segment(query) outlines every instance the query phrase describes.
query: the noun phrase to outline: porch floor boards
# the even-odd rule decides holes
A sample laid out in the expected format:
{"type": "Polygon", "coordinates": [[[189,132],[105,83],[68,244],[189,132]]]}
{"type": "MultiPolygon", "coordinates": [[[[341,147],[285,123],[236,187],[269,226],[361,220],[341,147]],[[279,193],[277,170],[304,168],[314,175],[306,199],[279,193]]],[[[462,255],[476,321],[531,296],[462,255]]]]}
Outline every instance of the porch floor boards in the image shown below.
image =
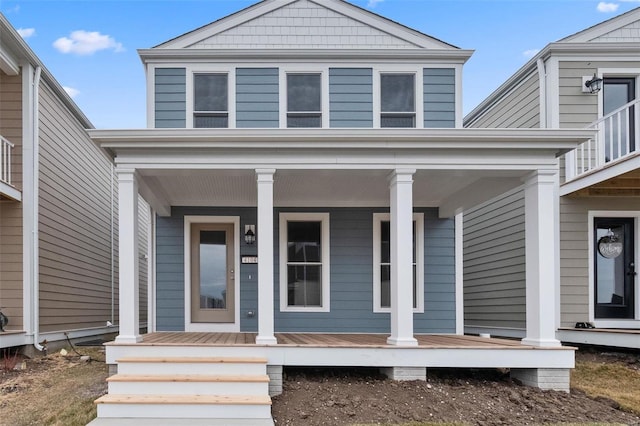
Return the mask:
{"type": "MultiPolygon", "coordinates": [[[[305,347],[378,348],[393,348],[397,346],[387,344],[387,334],[338,334],[316,333],[275,333],[278,346],[305,347]]],[[[204,332],[155,332],[143,335],[143,341],[136,345],[163,346],[254,346],[257,333],[226,333],[204,332]]],[[[415,336],[418,342],[417,348],[427,348],[444,349],[448,348],[505,349],[530,349],[534,347],[524,345],[518,340],[513,340],[460,335],[421,334],[415,336]]]]}

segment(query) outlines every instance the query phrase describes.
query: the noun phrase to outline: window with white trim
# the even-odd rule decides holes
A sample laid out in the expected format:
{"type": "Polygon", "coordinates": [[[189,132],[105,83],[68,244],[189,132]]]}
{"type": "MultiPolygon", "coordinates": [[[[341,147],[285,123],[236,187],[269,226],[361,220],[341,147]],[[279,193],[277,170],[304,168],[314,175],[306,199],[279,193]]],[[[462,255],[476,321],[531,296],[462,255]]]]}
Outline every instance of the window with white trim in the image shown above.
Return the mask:
{"type": "Polygon", "coordinates": [[[321,73],[287,73],[287,128],[317,128],[322,127],[322,78],[321,73]]]}
{"type": "Polygon", "coordinates": [[[416,76],[412,73],[382,73],[380,76],[380,107],[381,115],[380,126],[383,128],[416,128],[416,76]]]}
{"type": "MultiPolygon", "coordinates": [[[[391,254],[390,215],[386,213],[374,213],[373,222],[373,288],[374,312],[389,312],[391,303],[391,254]]],[[[424,213],[413,213],[413,304],[414,312],[424,312],[424,213]]]]}
{"type": "Polygon", "coordinates": [[[194,97],[193,128],[227,128],[229,125],[229,116],[228,105],[229,101],[228,74],[224,73],[196,73],[193,77],[194,97]]]}
{"type": "Polygon", "coordinates": [[[306,311],[329,312],[329,213],[280,213],[280,305],[281,311],[306,311]]]}

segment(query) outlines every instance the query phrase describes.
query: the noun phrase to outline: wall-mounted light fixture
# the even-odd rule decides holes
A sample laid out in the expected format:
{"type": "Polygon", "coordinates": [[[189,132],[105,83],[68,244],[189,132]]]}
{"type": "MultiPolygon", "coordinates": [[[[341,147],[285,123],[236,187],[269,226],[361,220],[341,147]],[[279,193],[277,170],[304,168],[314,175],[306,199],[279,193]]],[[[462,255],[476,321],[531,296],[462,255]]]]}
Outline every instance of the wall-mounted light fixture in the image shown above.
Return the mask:
{"type": "Polygon", "coordinates": [[[250,245],[255,243],[256,239],[255,229],[255,225],[245,225],[245,231],[244,235],[245,243],[250,245]]]}
{"type": "Polygon", "coordinates": [[[583,83],[582,92],[587,93],[596,94],[602,89],[603,79],[598,77],[596,73],[592,77],[588,76],[583,76],[582,79],[583,83]]]}

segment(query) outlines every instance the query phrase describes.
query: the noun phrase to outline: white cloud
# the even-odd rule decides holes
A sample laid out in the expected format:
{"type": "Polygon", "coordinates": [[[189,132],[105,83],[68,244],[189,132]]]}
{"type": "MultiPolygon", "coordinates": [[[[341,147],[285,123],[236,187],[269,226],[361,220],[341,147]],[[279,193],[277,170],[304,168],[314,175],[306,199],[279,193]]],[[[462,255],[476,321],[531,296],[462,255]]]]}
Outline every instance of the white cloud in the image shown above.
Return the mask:
{"type": "Polygon", "coordinates": [[[534,57],[540,50],[541,49],[530,49],[523,52],[523,56],[530,58],[534,57]]]}
{"type": "Polygon", "coordinates": [[[374,8],[380,3],[384,1],[385,0],[369,0],[367,4],[367,7],[370,8],[374,8]]]}
{"type": "Polygon", "coordinates": [[[71,98],[75,98],[76,96],[80,94],[80,91],[77,89],[71,87],[65,86],[62,87],[71,98]]]}
{"type": "Polygon", "coordinates": [[[619,8],[619,4],[615,3],[601,2],[597,4],[597,9],[599,12],[606,13],[615,12],[619,8]]]}
{"type": "Polygon", "coordinates": [[[21,28],[17,29],[18,34],[24,39],[26,39],[34,35],[35,33],[35,28],[21,28]]]}
{"type": "Polygon", "coordinates": [[[72,31],[69,37],[62,37],[56,40],[53,45],[56,49],[63,53],[71,53],[79,55],[90,55],[101,50],[112,50],[116,52],[124,51],[123,45],[110,36],[101,34],[98,32],[90,32],[82,30],[72,31]]]}

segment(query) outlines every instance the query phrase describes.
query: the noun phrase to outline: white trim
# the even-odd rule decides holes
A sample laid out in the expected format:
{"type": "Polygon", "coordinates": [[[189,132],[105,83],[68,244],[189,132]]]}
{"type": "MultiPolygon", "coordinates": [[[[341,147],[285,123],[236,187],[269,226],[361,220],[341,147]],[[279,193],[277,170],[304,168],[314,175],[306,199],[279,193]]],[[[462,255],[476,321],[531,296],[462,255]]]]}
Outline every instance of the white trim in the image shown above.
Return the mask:
{"type": "Polygon", "coordinates": [[[184,313],[185,311],[184,323],[186,332],[198,331],[203,332],[240,332],[240,288],[241,282],[240,275],[240,239],[244,234],[240,232],[240,216],[214,216],[184,215],[184,313]],[[235,315],[233,323],[195,323],[191,322],[191,225],[197,223],[226,224],[233,224],[234,228],[234,268],[236,277],[234,290],[235,292],[234,302],[235,315]]]}
{"type": "MultiPolygon", "coordinates": [[[[404,65],[390,64],[386,65],[378,65],[373,67],[373,85],[372,89],[373,99],[373,112],[374,116],[373,125],[373,129],[381,129],[381,117],[382,113],[381,108],[381,78],[383,74],[414,74],[414,94],[415,96],[414,103],[415,124],[414,129],[424,129],[424,70],[425,66],[408,64],[404,65]]],[[[399,129],[397,128],[384,128],[387,129],[399,129]]]]}
{"type": "Polygon", "coordinates": [[[279,288],[280,292],[280,312],[330,312],[330,213],[313,213],[281,212],[279,218],[279,268],[280,284],[279,288]],[[287,272],[287,221],[317,221],[321,222],[322,269],[322,306],[318,307],[296,307],[288,306],[287,296],[288,292],[287,272]]]}
{"type": "MultiPolygon", "coordinates": [[[[390,213],[373,213],[373,280],[372,284],[373,298],[373,313],[387,313],[391,312],[391,308],[381,307],[380,292],[381,294],[381,285],[380,268],[381,258],[380,241],[381,237],[380,232],[381,222],[386,221],[390,221],[390,213]]],[[[424,290],[424,213],[417,213],[413,212],[413,221],[416,225],[416,290],[417,301],[416,306],[413,310],[414,313],[424,313],[424,301],[425,297],[424,290]]]]}
{"type": "Polygon", "coordinates": [[[274,335],[274,224],[273,193],[275,169],[256,169],[257,203],[257,231],[259,235],[257,239],[258,269],[258,334],[255,339],[257,344],[276,344],[277,340],[274,335]]]}
{"type": "Polygon", "coordinates": [[[17,346],[28,345],[33,343],[33,335],[27,335],[26,331],[22,331],[16,332],[11,331],[0,334],[0,348],[9,348],[17,346]]]}
{"type": "Polygon", "coordinates": [[[148,288],[147,297],[147,332],[155,332],[157,320],[156,315],[157,311],[156,300],[156,235],[156,213],[150,205],[149,208],[148,239],[148,271],[147,284],[148,288]]]}
{"type": "Polygon", "coordinates": [[[640,334],[634,333],[625,333],[624,330],[612,330],[608,331],[584,329],[576,330],[561,329],[556,332],[557,338],[563,342],[578,344],[584,344],[625,348],[640,349],[640,334]]]}
{"type": "Polygon", "coordinates": [[[0,194],[1,194],[13,200],[20,202],[22,201],[22,192],[19,190],[10,185],[0,181],[0,194]]]}
{"type": "Polygon", "coordinates": [[[488,334],[492,337],[498,336],[503,337],[519,338],[520,340],[526,336],[526,330],[523,328],[497,327],[484,326],[472,325],[464,325],[464,333],[469,334],[488,334]]]}
{"type": "Polygon", "coordinates": [[[559,72],[559,59],[554,57],[548,59],[547,68],[547,107],[546,111],[547,115],[547,127],[556,129],[560,127],[560,103],[559,72]]]}
{"type": "Polygon", "coordinates": [[[155,127],[155,116],[156,112],[155,105],[155,72],[156,66],[149,64],[144,64],[145,68],[146,80],[146,120],[147,128],[151,129],[155,127]]]}
{"type": "Polygon", "coordinates": [[[546,64],[544,60],[539,57],[536,62],[539,84],[539,88],[538,92],[539,100],[540,128],[546,128],[548,119],[547,114],[547,81],[546,64]]]}
{"type": "MultiPolygon", "coordinates": [[[[237,71],[235,66],[219,64],[208,64],[190,64],[186,66],[183,63],[180,67],[185,68],[186,77],[185,86],[185,107],[186,117],[185,128],[194,128],[194,103],[195,97],[194,74],[227,74],[227,102],[228,124],[227,129],[236,129],[236,75],[237,71]]],[[[154,109],[156,105],[152,105],[154,109]]],[[[219,128],[214,129],[219,131],[219,128]]]]}
{"type": "Polygon", "coordinates": [[[634,261],[637,266],[640,258],[639,247],[640,249],[640,231],[638,228],[640,224],[640,211],[625,211],[617,210],[613,211],[599,210],[588,210],[588,261],[589,283],[588,295],[589,307],[589,321],[593,323],[596,328],[640,328],[637,321],[640,320],[640,292],[638,289],[638,275],[635,279],[634,290],[634,313],[635,319],[623,319],[619,320],[615,319],[595,320],[595,293],[594,248],[594,220],[596,217],[605,218],[634,218],[634,245],[635,257],[634,261]]]}
{"type": "Polygon", "coordinates": [[[465,333],[464,320],[464,258],[463,253],[464,231],[464,213],[460,212],[455,215],[455,289],[456,323],[456,333],[461,335],[465,333]]]}
{"type": "MultiPolygon", "coordinates": [[[[455,128],[464,128],[463,122],[464,120],[463,103],[463,65],[454,65],[455,75],[455,128]]],[[[424,88],[420,91],[424,93],[424,88]]],[[[424,104],[422,108],[424,112],[424,104]]]]}

